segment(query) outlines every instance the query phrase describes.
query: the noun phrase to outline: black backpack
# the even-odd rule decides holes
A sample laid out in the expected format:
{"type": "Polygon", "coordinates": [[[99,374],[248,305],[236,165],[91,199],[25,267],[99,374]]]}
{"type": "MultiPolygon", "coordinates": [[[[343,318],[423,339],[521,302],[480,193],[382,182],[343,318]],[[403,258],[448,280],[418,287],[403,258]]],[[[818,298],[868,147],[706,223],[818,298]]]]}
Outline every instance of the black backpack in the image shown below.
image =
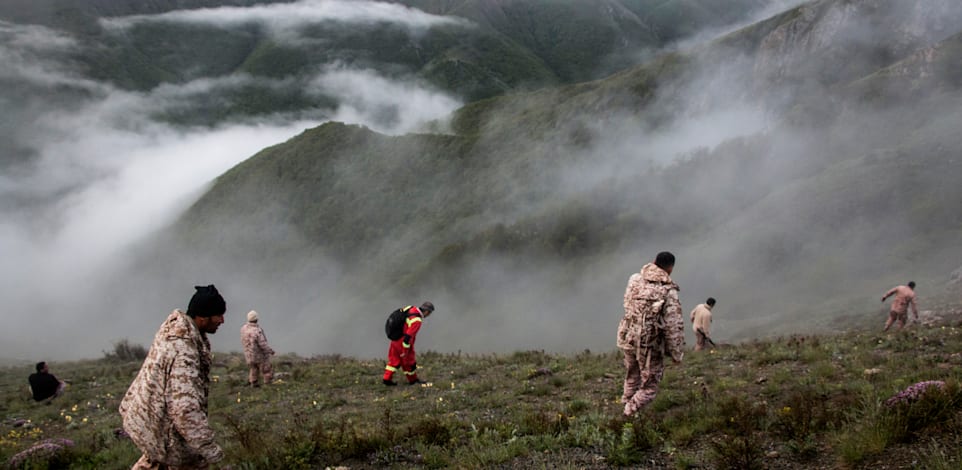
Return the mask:
{"type": "Polygon", "coordinates": [[[385,326],[385,332],[388,338],[393,341],[401,338],[404,333],[404,328],[407,317],[407,313],[413,306],[405,306],[405,307],[397,309],[389,314],[385,326]]]}

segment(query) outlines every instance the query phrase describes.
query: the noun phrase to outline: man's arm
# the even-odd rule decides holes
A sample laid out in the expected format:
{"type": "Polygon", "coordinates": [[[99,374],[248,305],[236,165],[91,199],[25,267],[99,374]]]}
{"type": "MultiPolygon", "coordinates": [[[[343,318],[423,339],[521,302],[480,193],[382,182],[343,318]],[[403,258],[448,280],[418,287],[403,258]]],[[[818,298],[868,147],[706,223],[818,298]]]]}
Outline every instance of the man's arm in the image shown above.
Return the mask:
{"type": "Polygon", "coordinates": [[[638,273],[634,273],[629,279],[625,292],[623,305],[626,316],[631,312],[634,299],[637,295],[640,285],[641,275],[638,273]]]}
{"type": "Polygon", "coordinates": [[[260,349],[269,355],[274,355],[274,351],[269,345],[265,334],[261,328],[257,337],[257,342],[260,349]]]}
{"type": "Polygon", "coordinates": [[[667,296],[665,308],[665,320],[666,336],[668,351],[674,362],[679,363],[683,360],[685,343],[683,318],[677,288],[670,288],[667,296]]]}
{"type": "Polygon", "coordinates": [[[697,332],[702,334],[709,343],[713,346],[717,346],[716,344],[706,332],[700,328],[695,329],[697,332]]]}
{"type": "MultiPolygon", "coordinates": [[[[207,415],[202,405],[204,401],[202,380],[199,369],[199,352],[192,350],[185,351],[182,349],[174,360],[168,381],[168,412],[176,430],[196,453],[200,455],[209,463],[216,463],[223,459],[223,450],[214,442],[214,434],[209,424],[207,415]]],[[[184,348],[193,349],[190,345],[184,348]]]]}
{"type": "Polygon", "coordinates": [[[414,341],[422,323],[422,317],[414,317],[406,319],[406,327],[404,335],[402,338],[402,347],[405,349],[409,349],[414,341]]]}
{"type": "Polygon", "coordinates": [[[918,314],[917,301],[916,303],[917,296],[913,295],[910,301],[911,302],[911,306],[914,314],[915,319],[918,320],[919,315],[918,314]]]}
{"type": "Polygon", "coordinates": [[[896,293],[897,289],[897,287],[893,287],[893,288],[886,292],[883,296],[881,300],[884,302],[887,298],[896,293]]]}

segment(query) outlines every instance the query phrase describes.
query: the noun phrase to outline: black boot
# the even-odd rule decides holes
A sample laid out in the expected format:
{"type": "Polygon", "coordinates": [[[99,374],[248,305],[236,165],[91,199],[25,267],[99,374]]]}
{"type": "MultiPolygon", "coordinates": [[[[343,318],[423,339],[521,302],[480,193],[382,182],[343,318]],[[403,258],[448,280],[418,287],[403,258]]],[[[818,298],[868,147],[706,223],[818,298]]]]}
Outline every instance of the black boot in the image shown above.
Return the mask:
{"type": "Polygon", "coordinates": [[[395,382],[388,379],[382,379],[382,383],[386,386],[396,386],[399,385],[395,382]]]}

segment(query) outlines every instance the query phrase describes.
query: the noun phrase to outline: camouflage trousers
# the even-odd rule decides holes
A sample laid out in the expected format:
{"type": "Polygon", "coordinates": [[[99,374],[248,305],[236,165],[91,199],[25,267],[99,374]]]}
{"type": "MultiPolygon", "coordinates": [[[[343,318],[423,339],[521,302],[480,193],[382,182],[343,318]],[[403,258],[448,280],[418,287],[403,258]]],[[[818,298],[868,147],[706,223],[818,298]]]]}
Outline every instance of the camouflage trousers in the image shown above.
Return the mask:
{"type": "Polygon", "coordinates": [[[209,465],[205,463],[195,465],[181,466],[171,466],[150,460],[147,455],[143,455],[131,468],[131,470],[205,470],[209,469],[209,465]]]}
{"type": "Polygon", "coordinates": [[[898,328],[900,329],[904,328],[908,318],[908,310],[906,310],[901,312],[893,310],[890,313],[884,328],[883,331],[887,331],[894,323],[898,322],[898,328]]]}
{"type": "Polygon", "coordinates": [[[645,348],[633,350],[623,350],[626,373],[622,402],[625,403],[624,416],[631,416],[655,399],[664,371],[663,352],[645,348]]]}
{"type": "Polygon", "coordinates": [[[256,363],[249,363],[249,375],[248,380],[251,385],[256,385],[262,374],[263,376],[263,380],[266,385],[272,383],[273,373],[272,365],[269,359],[262,362],[256,363]]]}

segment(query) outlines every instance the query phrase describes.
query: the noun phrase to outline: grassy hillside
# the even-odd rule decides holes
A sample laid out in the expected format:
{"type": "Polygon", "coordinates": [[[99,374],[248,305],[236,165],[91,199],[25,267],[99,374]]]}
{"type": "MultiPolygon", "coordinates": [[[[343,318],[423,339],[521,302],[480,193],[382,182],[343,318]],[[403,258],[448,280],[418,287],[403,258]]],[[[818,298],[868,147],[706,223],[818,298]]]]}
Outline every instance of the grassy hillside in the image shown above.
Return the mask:
{"type": "MultiPolygon", "coordinates": [[[[962,463],[962,388],[962,359],[956,351],[962,348],[962,306],[957,299],[933,311],[926,326],[916,325],[901,333],[879,334],[875,328],[825,336],[791,336],[724,346],[700,353],[688,352],[682,365],[669,367],[656,401],[636,419],[621,418],[621,359],[618,352],[585,352],[575,355],[553,355],[531,350],[485,356],[423,352],[418,360],[426,386],[386,388],[379,383],[383,360],[325,356],[304,358],[285,354],[274,359],[278,381],[255,390],[246,386],[247,367],[239,353],[216,353],[210,404],[211,423],[233,469],[304,469],[340,465],[356,468],[698,468],[715,469],[892,468],[951,469],[962,463]],[[930,391],[917,400],[890,407],[885,401],[918,381],[945,380],[945,389],[930,391]]],[[[117,407],[140,362],[114,357],[67,363],[50,361],[51,371],[71,383],[65,395],[48,406],[31,402],[25,386],[30,366],[5,366],[0,377],[0,409],[3,415],[0,457],[3,461],[45,439],[67,438],[75,444],[48,461],[34,460],[28,468],[127,469],[140,454],[121,432],[117,407]]],[[[231,349],[237,339],[223,333],[211,337],[215,350],[231,349]]],[[[428,321],[423,332],[425,340],[435,333],[428,321]]],[[[871,323],[881,323],[882,318],[860,318],[871,323]]]]}
{"type": "Polygon", "coordinates": [[[711,28],[718,28],[746,20],[770,3],[758,0],[740,0],[721,4],[716,2],[692,0],[606,0],[594,2],[571,0],[530,1],[496,1],[472,0],[465,1],[401,0],[397,2],[437,14],[459,16],[489,27],[510,38],[542,58],[564,82],[581,81],[602,76],[638,62],[645,53],[711,28]]]}

